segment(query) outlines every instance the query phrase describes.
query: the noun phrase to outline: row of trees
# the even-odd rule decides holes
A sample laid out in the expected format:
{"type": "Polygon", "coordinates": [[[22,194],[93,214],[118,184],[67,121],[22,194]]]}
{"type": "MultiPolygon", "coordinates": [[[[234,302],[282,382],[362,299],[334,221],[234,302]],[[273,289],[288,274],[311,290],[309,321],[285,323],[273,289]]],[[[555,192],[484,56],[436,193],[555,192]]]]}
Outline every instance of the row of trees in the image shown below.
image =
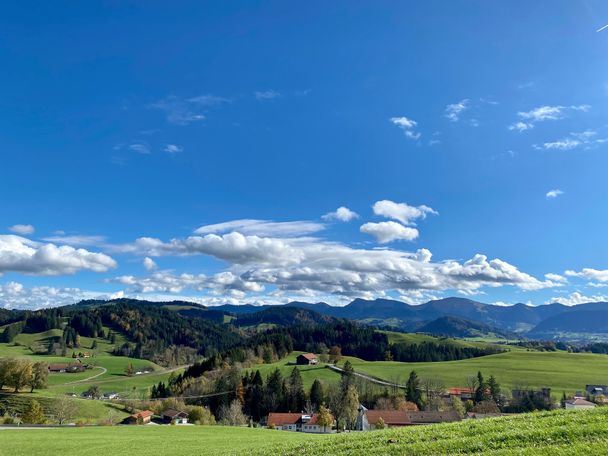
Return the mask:
{"type": "Polygon", "coordinates": [[[42,389],[47,387],[48,381],[48,365],[43,362],[33,362],[27,359],[15,358],[2,358],[0,361],[0,391],[5,387],[13,388],[16,393],[29,386],[31,393],[36,389],[42,389]]]}
{"type": "Polygon", "coordinates": [[[448,343],[443,344],[430,342],[423,342],[419,344],[403,343],[392,344],[387,354],[387,360],[391,360],[403,362],[433,362],[459,360],[466,359],[499,353],[503,350],[490,346],[482,348],[476,347],[464,347],[448,343]]]}

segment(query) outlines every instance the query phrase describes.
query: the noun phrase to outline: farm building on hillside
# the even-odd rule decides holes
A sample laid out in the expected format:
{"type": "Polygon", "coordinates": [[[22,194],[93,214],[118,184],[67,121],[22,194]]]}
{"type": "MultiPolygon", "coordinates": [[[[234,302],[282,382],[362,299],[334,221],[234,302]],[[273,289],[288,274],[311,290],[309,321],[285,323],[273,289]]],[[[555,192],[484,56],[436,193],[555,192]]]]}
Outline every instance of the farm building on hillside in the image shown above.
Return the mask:
{"type": "Polygon", "coordinates": [[[584,399],[576,398],[578,399],[566,400],[565,403],[565,408],[571,410],[586,410],[595,408],[597,405],[592,402],[588,401],[584,399]]]}
{"type": "Polygon", "coordinates": [[[141,424],[149,424],[154,414],[151,410],[145,410],[140,412],[133,414],[123,420],[123,423],[132,425],[141,424]]]}
{"type": "Polygon", "coordinates": [[[48,364],[48,371],[51,373],[72,373],[83,372],[87,369],[84,365],[80,364],[72,363],[74,364],[48,364]]]}
{"type": "Polygon", "coordinates": [[[385,427],[400,427],[410,425],[412,424],[407,411],[385,410],[369,410],[362,405],[359,408],[359,413],[356,424],[355,429],[359,431],[367,431],[375,428],[381,419],[385,427]]]}
{"type": "Polygon", "coordinates": [[[374,429],[381,419],[385,427],[398,427],[414,425],[422,425],[458,421],[461,419],[457,412],[453,411],[440,412],[424,411],[407,411],[385,410],[369,410],[360,404],[359,413],[355,429],[361,431],[365,431],[374,429]]]}
{"type": "Polygon", "coordinates": [[[314,365],[318,363],[318,360],[316,355],[312,353],[309,353],[305,354],[300,354],[296,359],[296,363],[299,365],[314,365]]]}
{"type": "Polygon", "coordinates": [[[267,418],[267,427],[276,429],[295,432],[316,433],[327,433],[331,432],[331,426],[324,427],[317,423],[318,418],[318,414],[313,414],[311,415],[299,413],[270,413],[267,418]]]}
{"type": "Polygon", "coordinates": [[[188,414],[185,412],[172,409],[167,409],[163,414],[163,420],[168,423],[178,425],[183,425],[188,424],[188,414]]]}
{"type": "Polygon", "coordinates": [[[108,392],[103,394],[102,399],[107,400],[112,400],[117,399],[119,398],[119,394],[115,392],[108,392]]]}
{"type": "Polygon", "coordinates": [[[468,400],[472,400],[475,393],[474,388],[454,387],[452,388],[448,388],[446,393],[442,396],[448,399],[453,396],[457,397],[464,401],[468,400]]]}

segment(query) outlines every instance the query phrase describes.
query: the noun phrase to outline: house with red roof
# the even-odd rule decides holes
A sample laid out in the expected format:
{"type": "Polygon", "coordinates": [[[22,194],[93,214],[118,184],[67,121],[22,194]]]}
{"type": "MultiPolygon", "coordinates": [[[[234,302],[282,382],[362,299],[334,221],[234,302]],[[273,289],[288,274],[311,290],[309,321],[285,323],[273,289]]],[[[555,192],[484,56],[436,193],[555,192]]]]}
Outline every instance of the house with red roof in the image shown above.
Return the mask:
{"type": "Polygon", "coordinates": [[[288,413],[277,413],[271,412],[267,418],[267,427],[276,429],[295,432],[316,433],[327,433],[331,432],[331,426],[325,427],[318,424],[318,414],[288,413]]]}
{"type": "Polygon", "coordinates": [[[133,414],[126,418],[123,422],[125,424],[129,424],[133,425],[138,424],[149,424],[154,414],[151,410],[144,410],[133,414]]]}

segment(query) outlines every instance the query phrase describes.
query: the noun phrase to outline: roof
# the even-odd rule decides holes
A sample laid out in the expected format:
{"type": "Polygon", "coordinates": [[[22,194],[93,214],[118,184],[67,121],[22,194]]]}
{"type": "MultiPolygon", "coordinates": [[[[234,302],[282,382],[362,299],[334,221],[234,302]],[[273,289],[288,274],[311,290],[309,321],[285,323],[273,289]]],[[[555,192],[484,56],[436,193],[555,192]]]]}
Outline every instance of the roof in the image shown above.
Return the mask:
{"type": "Polygon", "coordinates": [[[315,354],[311,353],[308,353],[299,355],[309,360],[312,360],[317,358],[317,356],[315,354]]]}
{"type": "Polygon", "coordinates": [[[386,425],[406,425],[411,424],[411,420],[409,416],[408,412],[404,411],[390,410],[366,410],[365,413],[368,423],[372,424],[376,424],[381,417],[386,425]]]}
{"type": "Polygon", "coordinates": [[[418,423],[422,424],[427,423],[435,423],[444,422],[459,421],[460,418],[457,412],[453,411],[438,412],[430,411],[424,411],[422,412],[408,412],[409,417],[412,423],[418,423]]]}
{"type": "Polygon", "coordinates": [[[49,364],[48,367],[49,370],[58,370],[65,369],[70,365],[66,364],[49,364]]]}
{"type": "Polygon", "coordinates": [[[144,418],[151,417],[155,414],[151,411],[149,410],[145,410],[131,415],[131,418],[137,419],[140,418],[144,418]]]}
{"type": "Polygon", "coordinates": [[[579,398],[574,399],[565,401],[567,403],[572,405],[589,406],[595,406],[596,404],[592,402],[579,398]]]}
{"type": "Polygon", "coordinates": [[[314,425],[317,424],[318,414],[307,415],[300,413],[275,413],[273,412],[268,414],[267,425],[270,426],[281,426],[285,425],[302,423],[306,424],[310,424],[314,425]],[[310,417],[310,420],[302,420],[306,417],[310,417]]]}
{"type": "Polygon", "coordinates": [[[189,415],[185,412],[172,409],[167,409],[163,414],[163,416],[171,418],[182,417],[186,417],[189,415]]]}
{"type": "Polygon", "coordinates": [[[473,394],[474,390],[471,388],[452,387],[454,388],[448,388],[448,391],[447,389],[449,395],[456,395],[469,394],[473,394]]]}

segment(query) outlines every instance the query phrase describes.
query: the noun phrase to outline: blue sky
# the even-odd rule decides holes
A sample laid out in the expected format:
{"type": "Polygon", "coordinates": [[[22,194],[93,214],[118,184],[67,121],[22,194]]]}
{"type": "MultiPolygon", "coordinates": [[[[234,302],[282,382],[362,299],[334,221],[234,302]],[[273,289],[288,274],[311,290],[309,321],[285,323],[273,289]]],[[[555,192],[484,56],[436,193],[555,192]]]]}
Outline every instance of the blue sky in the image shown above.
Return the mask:
{"type": "Polygon", "coordinates": [[[569,304],[608,299],[608,246],[605,240],[608,154],[608,28],[608,4],[598,1],[428,2],[172,2],[97,2],[3,5],[0,23],[0,305],[23,308],[55,305],[89,297],[128,296],[195,299],[206,304],[280,302],[296,299],[344,304],[354,297],[392,297],[414,303],[454,294],[488,302],[541,304],[556,301],[569,304]]]}

